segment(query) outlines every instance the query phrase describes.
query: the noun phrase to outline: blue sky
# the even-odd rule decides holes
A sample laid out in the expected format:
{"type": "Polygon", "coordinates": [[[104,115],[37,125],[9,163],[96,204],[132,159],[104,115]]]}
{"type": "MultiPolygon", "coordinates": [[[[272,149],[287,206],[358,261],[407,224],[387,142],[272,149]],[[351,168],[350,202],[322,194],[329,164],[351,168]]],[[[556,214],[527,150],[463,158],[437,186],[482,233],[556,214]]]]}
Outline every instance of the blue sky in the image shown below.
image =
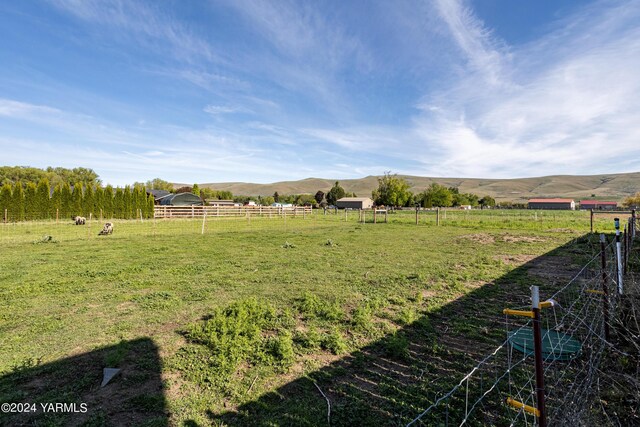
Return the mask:
{"type": "Polygon", "coordinates": [[[391,172],[427,176],[508,178],[557,174],[589,174],[640,171],[640,1],[514,1],[510,0],[356,1],[221,1],[169,0],[165,1],[29,0],[0,4],[0,165],[90,167],[107,183],[121,185],[158,177],[178,183],[237,181],[268,182],[316,177],[346,179],[391,172]]]}

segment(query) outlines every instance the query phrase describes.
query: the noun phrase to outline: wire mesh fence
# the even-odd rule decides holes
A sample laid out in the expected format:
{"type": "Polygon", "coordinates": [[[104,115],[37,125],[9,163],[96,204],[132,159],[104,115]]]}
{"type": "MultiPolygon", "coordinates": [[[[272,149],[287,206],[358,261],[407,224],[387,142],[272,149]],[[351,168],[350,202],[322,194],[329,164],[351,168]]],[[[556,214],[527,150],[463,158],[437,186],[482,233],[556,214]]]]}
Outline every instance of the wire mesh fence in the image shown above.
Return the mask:
{"type": "MultiPolygon", "coordinates": [[[[603,361],[612,354],[628,358],[629,354],[617,344],[621,341],[638,343],[637,307],[639,288],[635,270],[640,264],[640,259],[631,242],[618,253],[618,246],[615,240],[601,244],[601,250],[587,262],[575,276],[558,290],[542,286],[542,292],[547,298],[542,310],[542,350],[544,371],[545,415],[549,425],[591,426],[608,419],[612,425],[621,424],[611,420],[606,411],[599,411],[601,383],[609,379],[603,368],[603,361]],[[632,267],[627,268],[624,262],[627,257],[632,267]],[[625,268],[630,272],[626,275],[618,274],[625,268]],[[632,315],[633,321],[623,319],[632,315]],[[622,301],[626,308],[621,308],[622,301]]],[[[533,355],[532,320],[512,315],[518,312],[524,317],[531,306],[516,307],[504,317],[505,339],[472,369],[452,388],[433,399],[430,405],[406,425],[502,425],[517,426],[538,425],[541,407],[538,401],[533,355]],[[515,337],[531,338],[521,340],[515,337]]],[[[629,221],[626,236],[632,236],[635,230],[629,221]]],[[[640,391],[640,381],[630,385],[640,391]]],[[[635,359],[637,364],[638,349],[636,344],[635,359]]]]}

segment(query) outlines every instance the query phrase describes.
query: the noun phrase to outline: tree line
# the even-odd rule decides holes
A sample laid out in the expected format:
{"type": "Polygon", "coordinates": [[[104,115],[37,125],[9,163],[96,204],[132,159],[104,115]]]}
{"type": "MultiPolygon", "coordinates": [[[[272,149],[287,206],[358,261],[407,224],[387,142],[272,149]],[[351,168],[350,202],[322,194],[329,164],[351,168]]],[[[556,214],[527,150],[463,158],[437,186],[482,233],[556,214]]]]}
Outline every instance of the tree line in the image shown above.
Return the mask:
{"type": "Polygon", "coordinates": [[[480,196],[470,193],[461,193],[457,187],[446,187],[437,183],[433,183],[425,190],[417,194],[415,194],[409,190],[410,184],[404,179],[388,172],[382,177],[378,178],[378,188],[372,192],[372,198],[375,204],[379,206],[408,207],[420,206],[425,208],[442,207],[452,207],[470,205],[468,206],[494,207],[496,203],[495,199],[490,196],[478,197],[480,196]]]}
{"type": "Polygon", "coordinates": [[[144,218],[153,217],[154,207],[153,195],[148,197],[144,187],[139,185],[113,188],[110,184],[105,187],[78,182],[72,186],[68,183],[62,183],[55,186],[52,191],[48,178],[43,178],[38,183],[30,182],[25,183],[17,182],[13,184],[6,182],[0,189],[0,216],[6,221],[16,221],[50,219],[63,219],[75,216],[124,219],[138,218],[141,213],[144,218]]]}
{"type": "Polygon", "coordinates": [[[37,185],[42,179],[47,179],[52,187],[66,183],[73,185],[79,182],[85,186],[89,185],[96,186],[102,184],[96,172],[91,169],[79,167],[70,169],[59,167],[48,167],[45,169],[41,169],[33,167],[17,166],[0,166],[0,186],[7,184],[13,185],[19,182],[25,184],[30,182],[37,185]]]}

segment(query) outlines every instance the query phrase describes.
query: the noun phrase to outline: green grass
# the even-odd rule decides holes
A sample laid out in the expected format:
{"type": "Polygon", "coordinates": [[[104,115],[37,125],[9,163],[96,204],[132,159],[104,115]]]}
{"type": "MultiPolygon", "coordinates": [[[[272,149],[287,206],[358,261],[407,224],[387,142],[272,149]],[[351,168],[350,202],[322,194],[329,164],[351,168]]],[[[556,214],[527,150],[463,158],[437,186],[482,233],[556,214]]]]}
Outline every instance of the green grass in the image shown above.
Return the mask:
{"type": "MultiPolygon", "coordinates": [[[[110,347],[101,358],[103,366],[125,366],[135,348],[126,343],[149,336],[158,350],[163,387],[171,425],[191,421],[207,424],[213,416],[241,406],[290,382],[318,374],[318,370],[348,355],[366,367],[369,355],[357,353],[368,346],[385,357],[405,362],[410,359],[412,333],[420,334],[423,345],[436,346],[431,313],[443,313],[450,302],[476,291],[482,299],[478,286],[514,272],[522,262],[506,263],[501,259],[511,256],[537,257],[560,246],[589,230],[588,214],[577,212],[538,212],[532,220],[530,211],[474,212],[450,211],[437,228],[433,211],[423,215],[417,227],[413,211],[389,214],[390,224],[357,224],[357,214],[315,215],[308,218],[269,218],[209,220],[202,231],[202,220],[116,221],[114,235],[97,237],[101,225],[96,222],[84,227],[43,222],[0,225],[0,348],[0,402],[15,396],[15,372],[29,372],[75,355],[110,347]]],[[[157,425],[158,396],[133,393],[146,382],[143,376],[133,380],[131,404],[150,408],[150,424],[157,425]]],[[[527,277],[514,275],[515,299],[526,293],[527,277]]],[[[304,413],[308,401],[290,402],[292,417],[304,413]]],[[[478,332],[476,327],[452,324],[461,334],[478,332]]],[[[98,425],[107,415],[93,411],[90,421],[98,425]]],[[[598,229],[609,229],[608,220],[597,221],[598,229]]],[[[402,407],[399,401],[388,405],[402,407]]]]}

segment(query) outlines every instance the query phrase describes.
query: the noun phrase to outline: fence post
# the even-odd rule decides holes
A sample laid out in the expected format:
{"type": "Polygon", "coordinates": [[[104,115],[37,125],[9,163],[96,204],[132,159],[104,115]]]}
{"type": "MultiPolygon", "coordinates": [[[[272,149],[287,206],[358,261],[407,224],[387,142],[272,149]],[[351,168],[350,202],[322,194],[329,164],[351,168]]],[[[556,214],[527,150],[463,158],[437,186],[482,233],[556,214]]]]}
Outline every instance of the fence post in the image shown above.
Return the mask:
{"type": "Polygon", "coordinates": [[[419,208],[420,207],[416,206],[416,211],[415,220],[417,226],[419,223],[419,208]]]}
{"type": "Polygon", "coordinates": [[[440,209],[438,206],[436,209],[436,225],[439,226],[440,224],[440,209]]]}
{"type": "Polygon", "coordinates": [[[635,239],[636,235],[636,210],[634,209],[632,209],[632,214],[631,218],[632,222],[632,239],[635,239]]]}
{"type": "Polygon", "coordinates": [[[539,412],[538,417],[538,427],[546,427],[545,395],[544,384],[544,374],[543,365],[540,309],[539,286],[532,286],[532,298],[533,324],[534,346],[535,367],[536,387],[536,406],[539,412]]]}
{"type": "Polygon", "coordinates": [[[619,218],[614,218],[614,222],[616,231],[616,252],[617,268],[618,290],[618,294],[623,295],[623,277],[622,256],[621,252],[622,248],[621,246],[620,225],[619,218]]]}
{"type": "Polygon", "coordinates": [[[8,219],[8,210],[6,207],[4,210],[4,222],[7,223],[8,219]]]}
{"type": "Polygon", "coordinates": [[[601,259],[602,279],[602,288],[603,294],[602,299],[603,305],[604,327],[605,340],[610,341],[610,336],[609,317],[608,313],[609,309],[608,305],[609,297],[608,286],[607,282],[606,259],[606,246],[605,244],[606,238],[604,234],[600,234],[601,259]]]}
{"type": "Polygon", "coordinates": [[[385,223],[388,223],[388,209],[385,209],[385,223]]]}
{"type": "Polygon", "coordinates": [[[594,231],[593,227],[594,219],[594,211],[592,207],[590,210],[590,232],[593,233],[594,231]]]}
{"type": "Polygon", "coordinates": [[[377,216],[377,209],[374,208],[373,213],[373,220],[374,224],[376,224],[377,216]]]}

